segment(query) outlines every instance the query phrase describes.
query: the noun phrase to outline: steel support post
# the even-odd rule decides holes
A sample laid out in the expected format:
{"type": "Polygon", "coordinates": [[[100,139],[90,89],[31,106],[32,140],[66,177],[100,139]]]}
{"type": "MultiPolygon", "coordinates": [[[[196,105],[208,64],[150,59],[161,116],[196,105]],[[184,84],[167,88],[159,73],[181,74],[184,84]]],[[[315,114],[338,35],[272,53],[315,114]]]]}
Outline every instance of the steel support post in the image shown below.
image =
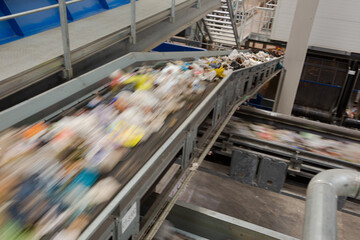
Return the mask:
{"type": "Polygon", "coordinates": [[[175,21],[175,0],[171,0],[171,11],[170,22],[174,23],[175,21]]]}
{"type": "Polygon", "coordinates": [[[135,44],[136,42],[136,10],[135,3],[136,5],[136,0],[131,0],[131,35],[130,40],[132,44],[135,44]]]}
{"type": "Polygon", "coordinates": [[[197,0],[196,8],[197,6],[197,8],[201,8],[201,0],[197,0]]]}
{"type": "Polygon", "coordinates": [[[284,67],[287,71],[283,81],[279,82],[277,93],[277,97],[275,100],[275,106],[274,111],[281,113],[290,115],[291,114],[294,102],[306,55],[311,31],[316,12],[320,0],[303,0],[297,2],[295,13],[289,38],[287,45],[284,62],[284,67]]]}
{"type": "Polygon", "coordinates": [[[228,11],[230,16],[230,20],[233,30],[236,44],[237,48],[241,49],[240,48],[240,43],[238,33],[237,27],[234,19],[234,14],[232,6],[232,1],[228,0],[227,1],[228,11]]]}
{"type": "Polygon", "coordinates": [[[209,39],[209,42],[212,43],[213,41],[209,30],[204,20],[204,18],[201,19],[202,24],[204,27],[205,32],[206,32],[209,39]]]}
{"type": "Polygon", "coordinates": [[[67,17],[66,4],[65,0],[59,0],[59,10],[61,26],[62,37],[64,56],[64,67],[65,65],[64,77],[68,80],[72,78],[73,77],[73,73],[71,59],[70,45],[69,34],[67,17]]]}
{"type": "Polygon", "coordinates": [[[347,108],[353,92],[356,82],[358,74],[357,75],[358,69],[358,65],[359,67],[358,61],[351,61],[350,64],[345,82],[340,95],[337,108],[336,111],[336,117],[341,118],[344,116],[346,109],[347,108]]]}

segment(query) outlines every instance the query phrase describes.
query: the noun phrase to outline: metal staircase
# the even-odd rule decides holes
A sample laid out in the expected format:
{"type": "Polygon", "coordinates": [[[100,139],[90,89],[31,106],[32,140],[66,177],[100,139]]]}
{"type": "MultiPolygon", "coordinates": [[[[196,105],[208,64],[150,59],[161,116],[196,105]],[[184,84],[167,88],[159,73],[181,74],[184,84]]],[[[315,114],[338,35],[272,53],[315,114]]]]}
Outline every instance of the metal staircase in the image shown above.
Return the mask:
{"type": "Polygon", "coordinates": [[[238,48],[240,47],[237,27],[236,26],[233,9],[233,0],[221,0],[222,5],[220,9],[214,11],[206,16],[205,21],[206,26],[213,42],[222,46],[236,47],[238,48]]]}

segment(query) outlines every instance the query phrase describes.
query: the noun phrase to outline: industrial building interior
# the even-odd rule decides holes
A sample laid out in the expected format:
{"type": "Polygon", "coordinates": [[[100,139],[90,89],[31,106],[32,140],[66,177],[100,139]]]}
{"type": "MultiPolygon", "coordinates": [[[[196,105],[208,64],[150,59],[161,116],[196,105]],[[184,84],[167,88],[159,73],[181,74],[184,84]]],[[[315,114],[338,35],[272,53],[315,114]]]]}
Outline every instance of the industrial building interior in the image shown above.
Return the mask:
{"type": "Polygon", "coordinates": [[[308,0],[0,0],[0,161],[0,240],[106,240],[155,239],[159,240],[202,239],[227,240],[233,239],[268,240],[358,240],[360,235],[360,67],[360,1],[308,0]]]}

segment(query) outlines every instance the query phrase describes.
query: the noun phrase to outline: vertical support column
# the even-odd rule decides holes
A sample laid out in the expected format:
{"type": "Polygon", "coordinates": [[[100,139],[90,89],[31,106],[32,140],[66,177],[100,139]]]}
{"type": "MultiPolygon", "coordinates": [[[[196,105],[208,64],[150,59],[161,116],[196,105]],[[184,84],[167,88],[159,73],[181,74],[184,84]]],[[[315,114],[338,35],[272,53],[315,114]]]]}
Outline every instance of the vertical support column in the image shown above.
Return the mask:
{"type": "Polygon", "coordinates": [[[64,56],[64,64],[65,68],[64,75],[67,80],[71,79],[73,76],[73,71],[71,61],[70,43],[69,36],[68,24],[67,17],[67,13],[65,0],[59,0],[59,8],[61,27],[62,37],[64,56]]]}
{"type": "MultiPolygon", "coordinates": [[[[250,19],[251,23],[250,21],[250,26],[249,37],[251,37],[251,33],[253,32],[253,24],[255,20],[254,21],[255,17],[255,12],[256,11],[252,10],[253,13],[251,13],[252,15],[250,19]]],[[[248,10],[244,11],[247,12],[247,11],[248,10]]],[[[246,20],[245,24],[247,22],[246,20]]],[[[247,16],[246,17],[247,19],[247,16]]]]}
{"type": "Polygon", "coordinates": [[[342,118],[347,108],[355,86],[357,77],[358,67],[358,61],[351,61],[348,71],[344,86],[343,86],[341,94],[339,99],[338,104],[336,111],[336,117],[341,118],[342,118]]]}
{"type": "Polygon", "coordinates": [[[171,0],[171,13],[170,22],[174,23],[175,21],[175,0],[171,0]]]}
{"type": "Polygon", "coordinates": [[[197,132],[197,126],[195,129],[195,127],[188,132],[187,132],[184,145],[182,157],[182,165],[183,169],[187,169],[186,168],[190,162],[191,158],[192,160],[195,144],[195,140],[197,132]]]}
{"type": "Polygon", "coordinates": [[[279,82],[277,93],[277,97],[275,100],[275,106],[274,111],[281,113],[290,115],[292,111],[301,74],[308,47],[308,43],[319,0],[298,0],[293,21],[284,59],[284,67],[286,70],[286,74],[283,81],[279,82]]]}
{"type": "Polygon", "coordinates": [[[135,44],[136,42],[136,10],[135,8],[136,0],[131,0],[131,35],[130,40],[132,44],[135,44]]]}
{"type": "Polygon", "coordinates": [[[196,8],[201,8],[201,0],[197,0],[196,8]]]}
{"type": "Polygon", "coordinates": [[[261,32],[261,28],[263,16],[263,11],[264,10],[260,9],[261,13],[260,15],[258,29],[257,33],[260,33],[261,32]]]}
{"type": "Polygon", "coordinates": [[[204,29],[207,34],[209,39],[209,43],[213,43],[213,41],[209,30],[204,20],[204,18],[202,18],[201,21],[203,25],[204,29]]]}

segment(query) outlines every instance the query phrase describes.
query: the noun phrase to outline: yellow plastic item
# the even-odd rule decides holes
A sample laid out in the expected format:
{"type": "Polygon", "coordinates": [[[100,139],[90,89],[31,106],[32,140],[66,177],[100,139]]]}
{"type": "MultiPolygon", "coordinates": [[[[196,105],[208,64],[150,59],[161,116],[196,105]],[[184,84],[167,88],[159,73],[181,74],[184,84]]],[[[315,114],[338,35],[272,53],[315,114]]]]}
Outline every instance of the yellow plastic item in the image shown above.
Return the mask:
{"type": "Polygon", "coordinates": [[[224,74],[223,73],[225,69],[222,67],[218,68],[213,70],[216,72],[216,76],[221,78],[227,76],[224,74]]]}
{"type": "Polygon", "coordinates": [[[135,125],[130,125],[127,123],[123,121],[119,121],[118,123],[113,125],[109,128],[111,137],[115,137],[114,142],[116,142],[123,147],[128,147],[128,148],[136,146],[141,140],[144,137],[145,133],[144,129],[135,125]]]}
{"type": "Polygon", "coordinates": [[[143,90],[148,90],[152,88],[152,84],[149,75],[137,75],[133,76],[123,82],[124,84],[135,83],[136,85],[135,87],[138,91],[138,89],[143,90]]]}

